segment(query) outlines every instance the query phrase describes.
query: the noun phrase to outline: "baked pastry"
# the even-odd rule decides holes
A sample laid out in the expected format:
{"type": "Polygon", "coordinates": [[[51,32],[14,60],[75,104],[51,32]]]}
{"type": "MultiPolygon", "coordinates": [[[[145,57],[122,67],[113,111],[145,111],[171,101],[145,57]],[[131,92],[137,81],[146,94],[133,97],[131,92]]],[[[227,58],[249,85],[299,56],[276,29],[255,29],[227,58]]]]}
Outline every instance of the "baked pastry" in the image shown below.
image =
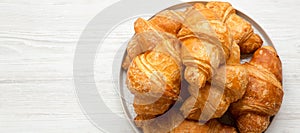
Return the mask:
{"type": "Polygon", "coordinates": [[[220,45],[224,53],[225,59],[227,60],[230,55],[231,48],[233,43],[233,40],[230,32],[231,32],[228,27],[225,23],[222,23],[221,19],[211,10],[205,7],[205,5],[201,3],[196,4],[192,6],[194,7],[190,10],[197,10],[198,12],[199,13],[194,13],[194,11],[190,11],[188,15],[194,14],[192,16],[201,18],[202,20],[204,17],[204,21],[203,19],[202,22],[191,23],[194,18],[188,17],[185,20],[187,21],[184,21],[184,25],[187,25],[188,28],[197,35],[198,38],[199,36],[201,41],[203,37],[204,34],[204,40],[208,41],[206,37],[210,37],[210,41],[211,40],[216,38],[218,40],[212,41],[210,42],[212,43],[216,43],[213,45],[220,45]],[[210,27],[206,27],[205,24],[209,24],[210,27]],[[197,27],[201,24],[200,28],[197,27]],[[205,29],[208,28],[208,30],[205,29]]]}
{"type": "Polygon", "coordinates": [[[220,118],[227,110],[231,103],[235,102],[243,96],[245,92],[248,82],[248,73],[245,67],[239,64],[232,65],[222,66],[218,71],[214,81],[209,81],[213,83],[207,83],[204,88],[200,88],[196,91],[190,88],[194,86],[190,86],[189,90],[191,95],[183,104],[180,109],[185,117],[192,120],[207,121],[214,118],[220,118]]]}
{"type": "Polygon", "coordinates": [[[182,23],[184,18],[184,16],[183,12],[171,10],[166,10],[159,13],[152,18],[148,21],[150,23],[146,23],[142,21],[139,21],[139,19],[135,22],[135,26],[134,28],[136,33],[139,33],[144,32],[149,30],[153,30],[158,31],[169,33],[175,35],[176,35],[181,28],[182,23]]]}
{"type": "Polygon", "coordinates": [[[259,35],[258,35],[254,33],[250,23],[245,20],[239,16],[237,15],[235,10],[231,5],[230,3],[226,2],[208,2],[205,6],[215,12],[217,16],[221,18],[223,23],[226,23],[230,30],[232,35],[233,35],[233,38],[240,47],[241,51],[241,53],[245,54],[252,53],[256,50],[261,47],[263,42],[259,35]]]}
{"type": "Polygon", "coordinates": [[[185,120],[183,116],[179,113],[177,109],[170,109],[169,111],[160,116],[154,117],[143,117],[139,116],[135,118],[135,123],[138,127],[142,129],[144,133],[166,133],[170,132],[173,128],[177,127],[179,124],[185,120]]]}
{"type": "Polygon", "coordinates": [[[148,21],[141,18],[137,19],[134,24],[135,34],[128,44],[127,49],[127,54],[123,63],[122,66],[125,69],[127,69],[131,62],[133,58],[144,52],[149,50],[153,50],[157,45],[161,45],[156,49],[161,52],[166,52],[173,56],[178,62],[179,62],[180,43],[176,37],[177,32],[180,30],[182,23],[184,17],[182,12],[170,10],[166,10],[158,14],[152,18],[148,21]],[[169,47],[166,50],[165,47],[169,47]]]}
{"type": "MultiPolygon", "coordinates": [[[[222,47],[223,50],[225,54],[226,64],[233,64],[240,63],[240,49],[235,40],[234,42],[231,33],[230,27],[227,26],[227,23],[225,23],[221,24],[220,21],[222,18],[216,14],[211,9],[207,8],[204,4],[200,3],[197,3],[192,6],[197,10],[200,11],[201,15],[203,15],[210,23],[211,29],[215,30],[211,33],[214,33],[215,32],[218,37],[218,41],[221,43],[222,47]]],[[[250,40],[249,43],[251,43],[250,40]]],[[[247,46],[250,47],[250,46],[251,45],[247,46]]]]}
{"type": "Polygon", "coordinates": [[[283,94],[282,83],[282,72],[281,61],[276,53],[275,49],[269,46],[266,46],[259,49],[254,53],[253,57],[250,62],[243,65],[249,70],[249,83],[245,94],[242,99],[232,105],[230,110],[232,114],[236,117],[238,127],[241,133],[252,132],[257,132],[257,133],[265,131],[269,124],[270,117],[276,114],[281,106],[283,94]]]}
{"type": "Polygon", "coordinates": [[[149,118],[143,117],[145,118],[139,117],[139,119],[140,120],[136,120],[136,124],[138,121],[139,125],[142,129],[144,133],[237,133],[236,129],[233,127],[227,126],[222,124],[215,119],[210,121],[206,123],[200,123],[195,121],[185,120],[183,116],[176,110],[171,110],[166,114],[160,117],[153,119],[153,118],[149,120],[149,118]]]}
{"type": "Polygon", "coordinates": [[[210,9],[198,7],[193,7],[187,10],[185,20],[182,28],[177,35],[181,42],[182,42],[181,51],[182,62],[185,66],[184,77],[190,85],[194,88],[201,88],[205,85],[206,81],[210,79],[214,75],[214,71],[218,68],[220,64],[224,63],[230,56],[232,41],[229,30],[218,18],[210,9]]]}
{"type": "Polygon", "coordinates": [[[127,72],[126,82],[127,87],[134,96],[133,106],[136,114],[134,121],[137,127],[141,128],[146,133],[158,132],[167,133],[194,133],[198,132],[211,133],[237,133],[236,127],[241,133],[248,132],[264,132],[270,122],[270,117],[277,113],[281,105],[283,93],[282,86],[281,62],[274,48],[268,46],[261,47],[263,42],[259,35],[255,34],[249,22],[240,17],[230,3],[224,2],[209,2],[205,4],[199,3],[194,4],[185,11],[164,10],[148,20],[141,18],[137,19],[134,25],[135,34],[128,44],[127,49],[127,54],[122,66],[127,72]],[[254,53],[250,63],[240,64],[241,54],[254,53]],[[231,120],[228,124],[235,127],[225,126],[223,120],[228,118],[231,120]]]}
{"type": "Polygon", "coordinates": [[[171,105],[173,105],[176,100],[175,100],[171,98],[154,96],[135,96],[133,105],[135,113],[141,117],[151,116],[151,117],[159,115],[164,113],[169,109],[171,105]],[[144,115],[146,116],[143,116],[144,115]]]}
{"type": "Polygon", "coordinates": [[[177,100],[180,92],[180,82],[181,84],[180,67],[176,62],[174,58],[169,55],[160,52],[150,51],[136,57],[131,63],[127,72],[127,86],[131,93],[135,95],[134,104],[135,111],[139,115],[159,115],[163,113],[168,110],[171,105],[177,100]]]}
{"type": "Polygon", "coordinates": [[[216,120],[215,119],[203,124],[201,124],[197,122],[193,121],[186,120],[184,121],[170,132],[171,133],[237,133],[237,130],[233,127],[227,126],[222,124],[216,120]]]}

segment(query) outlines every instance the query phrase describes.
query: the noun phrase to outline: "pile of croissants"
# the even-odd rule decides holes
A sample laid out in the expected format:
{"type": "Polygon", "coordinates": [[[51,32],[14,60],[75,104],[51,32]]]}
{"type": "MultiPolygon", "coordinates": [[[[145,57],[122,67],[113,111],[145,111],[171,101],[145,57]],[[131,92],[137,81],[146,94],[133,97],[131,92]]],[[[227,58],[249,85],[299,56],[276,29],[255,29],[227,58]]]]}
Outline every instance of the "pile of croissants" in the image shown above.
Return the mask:
{"type": "Polygon", "coordinates": [[[238,15],[230,3],[224,2],[210,2],[206,3],[196,3],[188,7],[184,11],[174,10],[165,10],[159,13],[148,20],[139,18],[135,21],[134,26],[135,34],[127,45],[127,53],[122,66],[127,72],[127,77],[126,81],[127,87],[134,96],[133,108],[137,115],[134,120],[137,127],[141,128],[143,132],[150,133],[170,132],[173,133],[229,133],[234,132],[249,133],[260,133],[265,131],[270,123],[270,118],[276,114],[279,110],[281,105],[283,96],[282,79],[282,69],[281,62],[274,48],[270,46],[262,46],[263,42],[259,35],[255,34],[251,24],[238,15]],[[221,121],[225,114],[233,118],[234,127],[221,121]],[[251,55],[251,60],[245,63],[240,64],[242,55],[251,55]]]}

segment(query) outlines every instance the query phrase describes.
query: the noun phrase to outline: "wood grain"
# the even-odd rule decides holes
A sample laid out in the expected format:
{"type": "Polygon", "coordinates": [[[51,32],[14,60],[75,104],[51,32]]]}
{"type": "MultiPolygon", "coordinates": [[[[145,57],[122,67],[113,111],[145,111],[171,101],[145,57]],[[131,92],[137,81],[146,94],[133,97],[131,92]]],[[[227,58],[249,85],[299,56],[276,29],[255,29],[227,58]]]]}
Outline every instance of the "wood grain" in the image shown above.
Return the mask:
{"type": "MultiPolygon", "coordinates": [[[[80,133],[91,132],[101,132],[96,127],[91,124],[82,111],[78,103],[74,88],[73,79],[73,60],[76,45],[81,33],[90,20],[99,12],[116,1],[104,0],[76,0],[72,1],[68,0],[0,0],[0,91],[0,132],[44,132],[48,133],[61,132],[76,132],[80,133]]],[[[283,63],[284,88],[285,92],[284,99],[281,109],[267,132],[299,132],[300,126],[300,96],[300,89],[297,88],[300,86],[300,27],[299,22],[300,2],[293,0],[255,0],[249,1],[229,0],[235,7],[251,17],[261,25],[271,38],[278,52],[283,63]]],[[[108,78],[113,72],[101,68],[106,67],[110,67],[117,48],[121,46],[132,34],[132,20],[122,24],[109,35],[104,42],[113,46],[106,45],[103,54],[102,66],[96,63],[96,77],[97,85],[103,85],[107,88],[99,91],[112,111],[123,117],[124,114],[120,105],[118,94],[109,89],[111,82],[108,78]]]]}

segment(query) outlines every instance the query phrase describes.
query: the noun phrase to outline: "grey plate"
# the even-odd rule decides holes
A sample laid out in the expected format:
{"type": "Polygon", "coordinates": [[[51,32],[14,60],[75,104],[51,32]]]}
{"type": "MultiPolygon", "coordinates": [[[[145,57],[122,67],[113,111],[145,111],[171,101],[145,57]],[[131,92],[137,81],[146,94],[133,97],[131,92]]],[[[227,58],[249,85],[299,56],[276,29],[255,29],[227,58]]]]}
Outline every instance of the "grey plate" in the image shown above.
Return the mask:
{"type": "MultiPolygon", "coordinates": [[[[119,52],[124,53],[120,56],[123,56],[123,60],[117,64],[119,65],[117,74],[116,76],[119,77],[118,85],[116,88],[120,95],[123,108],[126,116],[133,130],[138,133],[142,131],[136,127],[133,120],[136,115],[134,111],[132,103],[133,103],[133,97],[134,97],[129,91],[127,88],[125,81],[126,77],[126,72],[121,66],[122,63],[125,58],[126,52],[126,46],[128,45],[124,45],[120,50],[122,50],[119,52]]],[[[259,34],[263,40],[264,41],[263,45],[266,46],[270,46],[274,47],[274,46],[268,35],[266,33],[253,19],[249,17],[245,14],[240,11],[237,10],[237,14],[243,18],[244,19],[251,23],[255,33],[259,34]]],[[[194,4],[195,3],[208,3],[206,2],[201,1],[195,2],[181,3],[165,9],[163,10],[182,10],[194,4]]],[[[243,63],[250,60],[251,59],[251,55],[245,55],[241,57],[241,63],[243,63]]]]}

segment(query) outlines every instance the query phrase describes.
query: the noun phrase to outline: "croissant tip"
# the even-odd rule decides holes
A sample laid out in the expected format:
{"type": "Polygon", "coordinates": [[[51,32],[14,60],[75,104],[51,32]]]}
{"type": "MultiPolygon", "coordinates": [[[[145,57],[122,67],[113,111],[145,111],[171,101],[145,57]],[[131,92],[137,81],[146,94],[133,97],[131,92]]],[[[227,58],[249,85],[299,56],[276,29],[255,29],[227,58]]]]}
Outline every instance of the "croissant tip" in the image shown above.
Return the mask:
{"type": "Polygon", "coordinates": [[[266,49],[273,52],[274,53],[276,53],[276,49],[275,51],[274,47],[270,46],[263,46],[262,48],[266,49]]]}

